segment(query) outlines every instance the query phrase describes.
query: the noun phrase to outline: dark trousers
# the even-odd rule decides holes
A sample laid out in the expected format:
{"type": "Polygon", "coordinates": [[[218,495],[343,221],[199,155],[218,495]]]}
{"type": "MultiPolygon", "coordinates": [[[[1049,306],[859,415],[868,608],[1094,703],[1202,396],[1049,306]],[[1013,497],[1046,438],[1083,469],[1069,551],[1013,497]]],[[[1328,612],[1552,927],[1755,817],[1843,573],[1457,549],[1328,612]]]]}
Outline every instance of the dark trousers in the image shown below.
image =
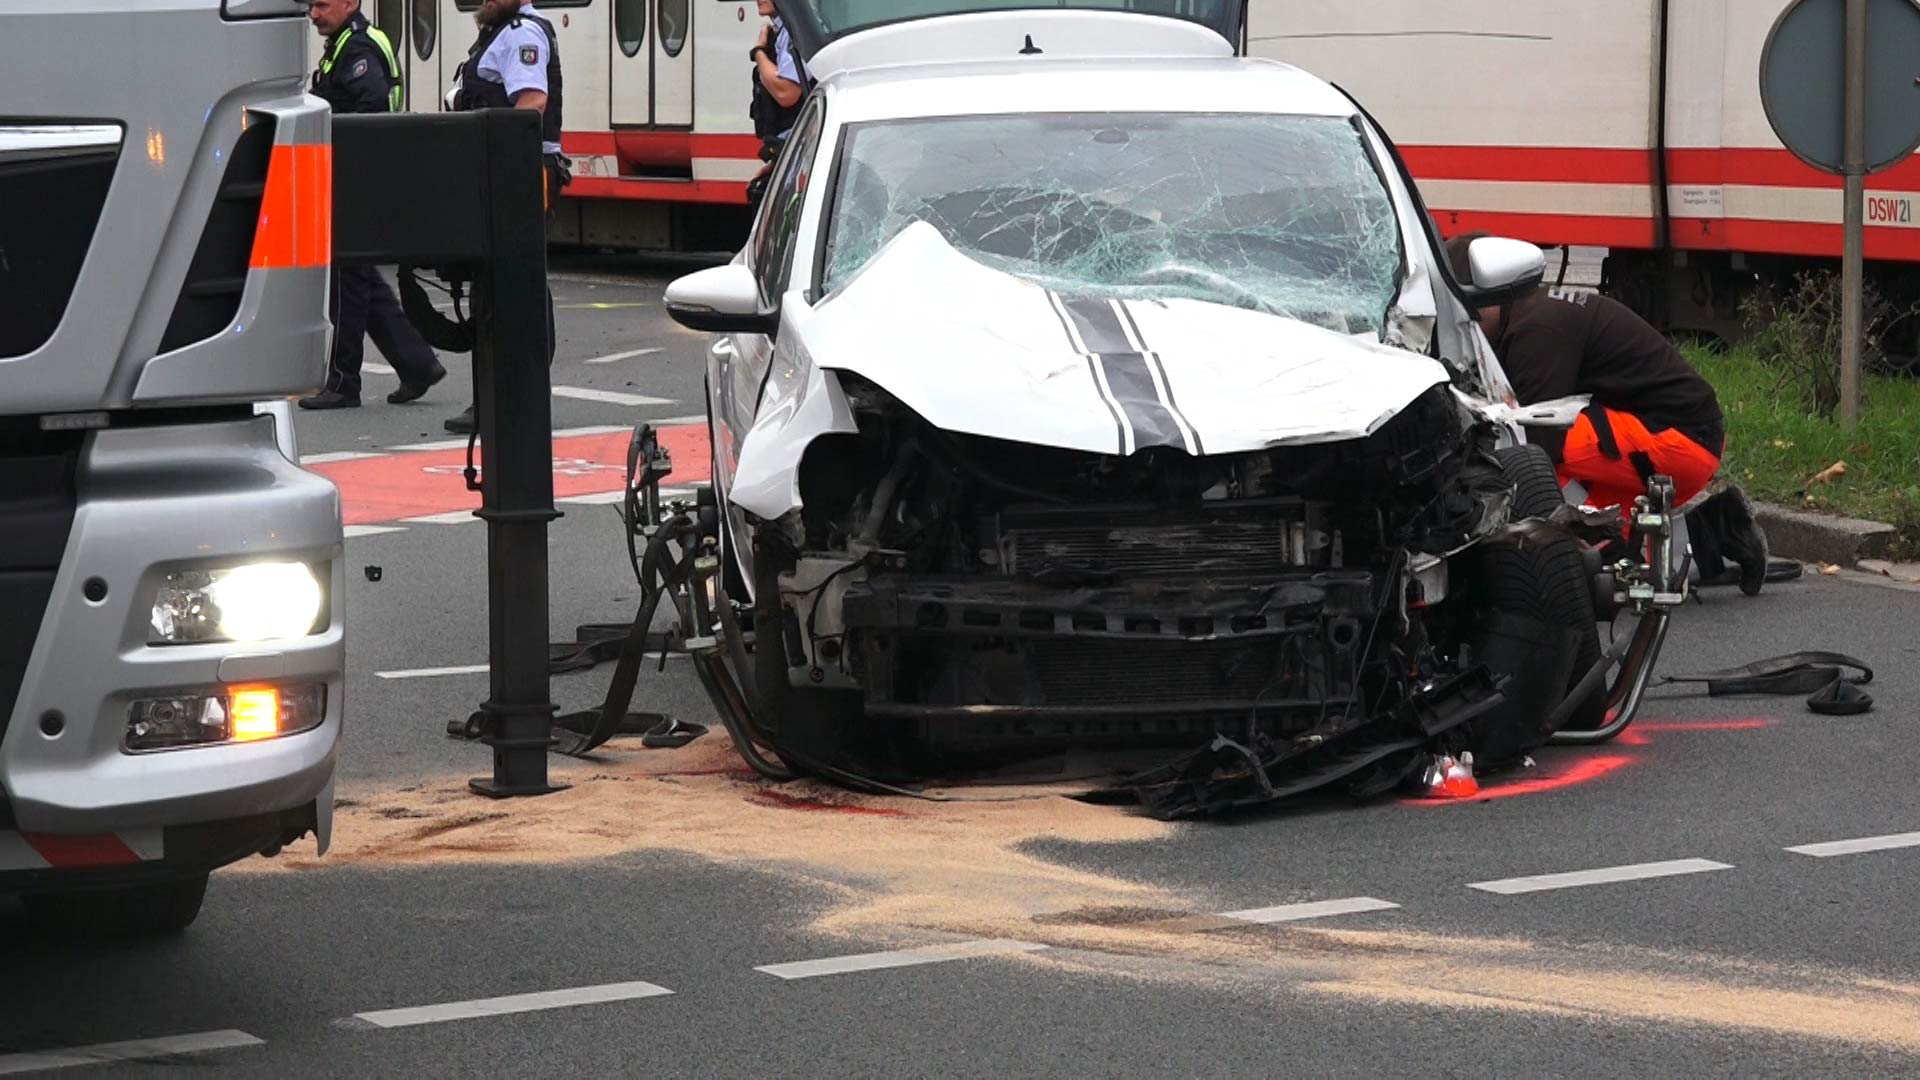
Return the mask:
{"type": "Polygon", "coordinates": [[[426,383],[439,363],[431,347],[406,318],[396,296],[374,267],[338,267],[334,273],[333,314],[336,330],[326,389],[356,397],[360,395],[364,340],[368,335],[404,384],[426,383]]]}

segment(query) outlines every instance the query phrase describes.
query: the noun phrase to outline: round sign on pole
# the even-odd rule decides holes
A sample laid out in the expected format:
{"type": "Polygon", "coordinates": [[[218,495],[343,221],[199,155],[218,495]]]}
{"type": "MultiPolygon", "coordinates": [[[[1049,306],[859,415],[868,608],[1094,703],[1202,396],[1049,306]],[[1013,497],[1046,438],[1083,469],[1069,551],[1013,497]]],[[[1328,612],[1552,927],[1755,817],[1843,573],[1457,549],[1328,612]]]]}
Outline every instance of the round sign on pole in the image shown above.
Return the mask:
{"type": "MultiPolygon", "coordinates": [[[[1844,170],[1845,0],[1795,0],[1776,22],[1768,38],[1761,64],[1761,96],[1768,119],[1780,140],[1802,160],[1824,171],[1838,174],[1844,170]]],[[[1865,111],[1867,171],[1878,172],[1900,162],[1920,147],[1920,3],[1910,0],[1869,0],[1865,111]]]]}

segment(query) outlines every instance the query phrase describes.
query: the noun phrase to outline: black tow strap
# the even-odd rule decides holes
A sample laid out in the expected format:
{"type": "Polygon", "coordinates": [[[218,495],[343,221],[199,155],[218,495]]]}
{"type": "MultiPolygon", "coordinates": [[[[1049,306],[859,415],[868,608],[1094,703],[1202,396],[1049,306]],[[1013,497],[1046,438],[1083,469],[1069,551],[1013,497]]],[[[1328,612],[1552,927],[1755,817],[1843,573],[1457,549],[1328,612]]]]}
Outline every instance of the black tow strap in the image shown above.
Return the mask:
{"type": "MultiPolygon", "coordinates": [[[[642,598],[635,617],[617,643],[617,663],[604,703],[597,709],[563,715],[555,721],[553,752],[569,756],[584,756],[619,734],[642,734],[643,746],[652,749],[678,748],[707,733],[706,726],[676,720],[663,714],[629,712],[629,708],[650,642],[652,619],[661,599],[689,576],[691,559],[675,560],[666,547],[671,530],[663,527],[651,540],[642,559],[642,598]]],[[[583,663],[596,652],[605,654],[611,641],[590,643],[573,660],[583,663]]],[[[564,662],[569,658],[554,654],[563,650],[550,647],[549,663],[564,662]]]]}
{"type": "Polygon", "coordinates": [[[1844,654],[1818,651],[1804,651],[1713,672],[1665,677],[1662,684],[1705,684],[1710,697],[1756,694],[1788,695],[1809,694],[1808,709],[1822,715],[1844,716],[1863,714],[1873,707],[1873,697],[1858,688],[1873,681],[1873,672],[1865,663],[1844,654]],[[1847,669],[1858,671],[1858,675],[1847,675],[1847,669]]]}
{"type": "MultiPolygon", "coordinates": [[[[555,675],[586,671],[619,657],[630,630],[630,623],[597,623],[580,625],[576,628],[574,641],[549,643],[549,674],[555,675]]],[[[661,655],[672,646],[668,635],[655,633],[648,636],[647,652],[661,655]]]]}
{"type": "MultiPolygon", "coordinates": [[[[689,560],[674,560],[666,550],[667,531],[663,529],[648,546],[643,565],[643,595],[634,620],[628,624],[591,624],[577,628],[579,641],[549,644],[549,672],[554,674],[588,670],[607,660],[617,659],[618,663],[604,701],[598,708],[561,715],[554,720],[551,751],[565,756],[584,757],[614,737],[639,735],[647,749],[677,749],[708,733],[706,726],[676,719],[662,713],[629,710],[644,661],[649,651],[664,654],[669,642],[649,629],[660,599],[686,576],[689,560]]],[[[465,721],[450,722],[447,731],[455,737],[478,739],[486,734],[484,713],[475,713],[465,721]]]]}

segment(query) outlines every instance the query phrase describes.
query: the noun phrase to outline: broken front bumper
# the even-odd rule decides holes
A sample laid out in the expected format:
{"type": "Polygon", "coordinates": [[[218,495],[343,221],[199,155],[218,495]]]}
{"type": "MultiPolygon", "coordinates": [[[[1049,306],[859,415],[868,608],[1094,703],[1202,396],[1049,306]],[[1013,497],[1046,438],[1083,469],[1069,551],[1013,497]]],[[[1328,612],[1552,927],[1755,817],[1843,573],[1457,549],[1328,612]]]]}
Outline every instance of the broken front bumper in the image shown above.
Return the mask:
{"type": "Polygon", "coordinates": [[[1485,668],[1428,676],[1416,675],[1382,627],[1400,616],[1401,576],[1356,569],[1305,572],[1262,581],[1140,581],[1124,585],[1054,586],[1003,577],[955,577],[867,571],[842,561],[814,558],[782,580],[782,643],[794,685],[860,690],[867,718],[910,725],[921,742],[938,749],[987,750],[1060,746],[1201,748],[1129,783],[1154,813],[1169,817],[1270,800],[1394,764],[1501,702],[1499,688],[1485,668]]]}
{"type": "Polygon", "coordinates": [[[1187,742],[1222,728],[1280,731],[1313,727],[1324,715],[1358,710],[1369,632],[1385,600],[1380,576],[1365,570],[1328,571],[1259,582],[1135,582],[1124,585],[1054,586],[1002,577],[925,576],[857,571],[835,577],[828,560],[808,560],[783,584],[784,642],[794,684],[862,690],[869,717],[919,722],[927,735],[968,742],[1052,737],[1187,742]]]}

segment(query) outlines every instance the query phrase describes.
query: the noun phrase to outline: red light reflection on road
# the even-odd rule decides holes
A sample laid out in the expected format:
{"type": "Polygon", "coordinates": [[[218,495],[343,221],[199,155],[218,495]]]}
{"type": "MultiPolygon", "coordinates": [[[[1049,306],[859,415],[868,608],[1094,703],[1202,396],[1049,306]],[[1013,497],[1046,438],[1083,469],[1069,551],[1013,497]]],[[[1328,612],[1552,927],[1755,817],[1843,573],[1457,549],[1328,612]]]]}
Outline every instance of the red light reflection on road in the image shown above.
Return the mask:
{"type": "Polygon", "coordinates": [[[1623,754],[1585,758],[1560,774],[1519,780],[1509,783],[1495,783],[1483,785],[1477,797],[1461,799],[1413,799],[1404,801],[1414,805],[1435,806],[1474,804],[1493,799],[1536,794],[1578,786],[1604,777],[1631,763],[1634,759],[1623,754]]]}
{"type": "Polygon", "coordinates": [[[1642,722],[1632,726],[1615,740],[1619,746],[1646,746],[1651,742],[1650,735],[1674,733],[1744,731],[1770,728],[1775,721],[1762,718],[1705,721],[1642,722]]]}
{"type": "Polygon", "coordinates": [[[1628,733],[1655,734],[1682,732],[1755,730],[1768,728],[1774,725],[1774,720],[1762,718],[1707,721],[1642,722],[1629,727],[1628,733]]]}
{"type": "MultiPolygon", "coordinates": [[[[1494,782],[1483,785],[1477,795],[1463,798],[1416,798],[1402,801],[1415,805],[1451,805],[1542,793],[1575,787],[1604,777],[1637,760],[1633,755],[1602,755],[1579,760],[1557,775],[1519,779],[1509,783],[1494,782]]],[[[1616,738],[1615,745],[1625,747],[1645,747],[1653,742],[1650,736],[1673,733],[1746,731],[1767,729],[1775,725],[1775,720],[1764,718],[1740,718],[1724,720],[1642,722],[1634,724],[1616,738]]]]}

